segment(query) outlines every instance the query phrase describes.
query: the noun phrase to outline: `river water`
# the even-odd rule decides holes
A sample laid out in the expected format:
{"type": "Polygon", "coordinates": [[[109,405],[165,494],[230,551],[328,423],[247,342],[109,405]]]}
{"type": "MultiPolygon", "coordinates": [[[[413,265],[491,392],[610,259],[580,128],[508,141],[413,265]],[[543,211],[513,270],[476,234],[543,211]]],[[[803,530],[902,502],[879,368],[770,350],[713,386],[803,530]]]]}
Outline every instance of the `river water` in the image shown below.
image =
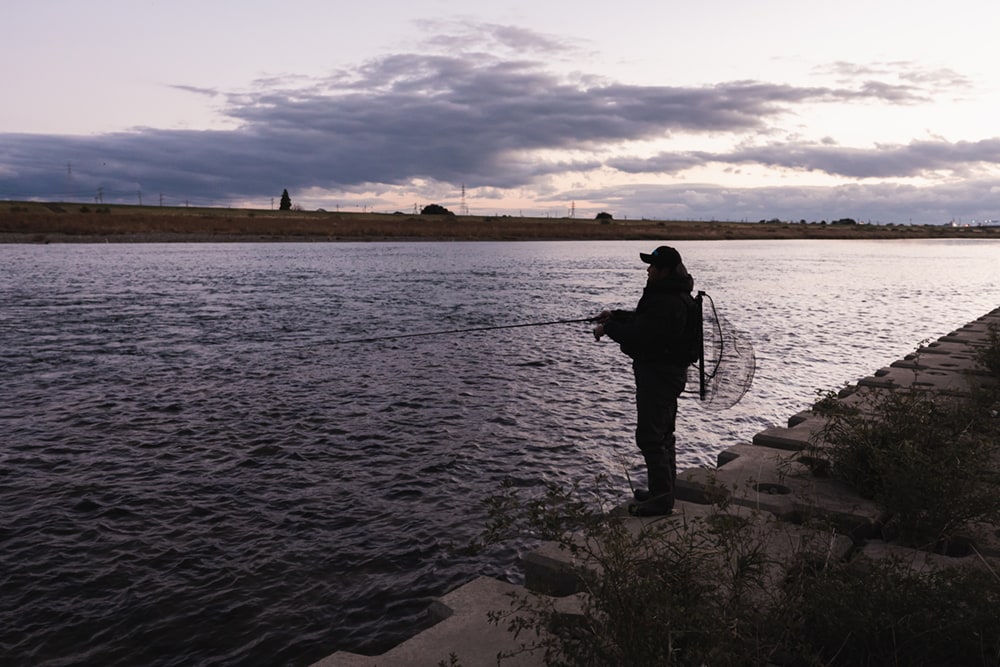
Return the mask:
{"type": "MultiPolygon", "coordinates": [[[[481,500],[497,492],[505,477],[530,490],[547,482],[585,484],[603,473],[627,491],[626,470],[635,478],[641,462],[632,443],[632,381],[628,361],[611,341],[594,342],[587,324],[565,324],[366,342],[344,342],[360,338],[582,318],[606,308],[633,307],[646,276],[637,255],[653,244],[630,242],[0,245],[0,663],[14,665],[305,665],[337,650],[380,653],[421,628],[428,600],[482,574],[518,581],[517,544],[463,557],[448,547],[477,537],[485,515],[481,500]]],[[[717,453],[809,406],[820,391],[857,379],[1000,305],[1000,242],[938,241],[676,242],[699,288],[709,293],[724,316],[753,340],[759,365],[753,387],[740,404],[720,413],[685,399],[679,423],[679,467],[711,465],[717,453]]]]}

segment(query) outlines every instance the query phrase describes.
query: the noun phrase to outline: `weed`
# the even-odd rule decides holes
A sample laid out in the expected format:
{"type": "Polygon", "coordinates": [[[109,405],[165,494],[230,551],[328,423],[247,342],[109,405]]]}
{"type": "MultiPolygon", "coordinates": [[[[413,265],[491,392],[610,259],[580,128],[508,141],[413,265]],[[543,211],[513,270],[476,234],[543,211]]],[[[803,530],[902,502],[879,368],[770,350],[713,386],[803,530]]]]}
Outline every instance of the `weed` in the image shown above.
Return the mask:
{"type": "MultiPolygon", "coordinates": [[[[814,412],[828,421],[814,439],[814,447],[803,454],[812,459],[825,459],[831,463],[831,473],[852,485],[859,493],[876,501],[891,516],[888,537],[896,537],[913,547],[945,549],[965,526],[976,521],[1000,520],[1000,494],[996,494],[996,483],[1000,476],[996,446],[1000,429],[995,414],[997,386],[987,384],[974,388],[964,397],[941,396],[916,388],[881,390],[855,394],[855,404],[848,406],[831,393],[815,404],[814,412]]],[[[991,326],[988,344],[976,352],[980,365],[996,375],[1000,369],[1000,337],[995,326],[991,326]]]]}
{"type": "Polygon", "coordinates": [[[988,371],[989,371],[994,378],[1000,380],[1000,327],[996,324],[990,323],[988,327],[987,345],[978,349],[976,357],[979,364],[988,371]]]}
{"type": "Polygon", "coordinates": [[[731,666],[797,665],[819,667],[895,664],[922,665],[996,665],[1000,659],[1000,618],[993,612],[1000,601],[1000,577],[984,577],[981,567],[919,571],[902,558],[834,560],[821,546],[833,536],[820,533],[779,557],[766,544],[783,525],[749,510],[718,505],[688,514],[644,522],[591,508],[577,494],[550,487],[543,498],[521,499],[507,486],[500,501],[490,504],[502,513],[491,539],[502,538],[502,532],[516,528],[539,536],[562,524],[587,527],[558,537],[558,546],[573,556],[578,594],[560,599],[528,593],[512,595],[510,608],[489,613],[492,623],[503,625],[521,641],[520,648],[500,656],[501,662],[526,652],[542,652],[546,666],[731,666]]]}
{"type": "Polygon", "coordinates": [[[949,568],[918,571],[905,559],[891,558],[867,563],[864,568],[854,564],[843,564],[822,572],[811,573],[797,586],[800,592],[796,606],[801,617],[796,639],[813,657],[817,665],[867,666],[872,665],[996,665],[1000,659],[1000,619],[994,611],[1000,600],[1000,581],[974,568],[949,568]]]}
{"type": "MultiPolygon", "coordinates": [[[[786,525],[748,509],[728,507],[724,495],[706,494],[705,506],[688,514],[645,521],[627,518],[593,500],[617,495],[600,481],[586,499],[577,486],[567,491],[551,485],[542,497],[522,499],[510,483],[490,501],[486,543],[525,534],[553,541],[571,557],[577,607],[568,609],[566,601],[530,593],[512,596],[510,608],[489,615],[525,642],[505,657],[542,650],[547,666],[799,665],[807,667],[890,665],[1000,665],[1000,579],[984,558],[972,565],[938,569],[897,558],[835,558],[835,533],[798,528],[793,548],[775,552],[770,546],[786,525]]],[[[804,457],[823,473],[838,476],[891,512],[893,528],[905,544],[937,547],[955,541],[957,533],[970,522],[1000,520],[996,442],[1000,441],[996,409],[999,389],[987,385],[963,397],[939,397],[922,390],[876,390],[842,401],[847,392],[829,393],[813,408],[827,422],[804,457]]],[[[979,363],[996,375],[1000,369],[1000,337],[992,326],[988,345],[979,352],[979,363]]]]}
{"type": "Polygon", "coordinates": [[[982,414],[972,403],[952,398],[937,397],[925,391],[896,389],[868,393],[859,409],[829,409],[817,403],[816,413],[827,418],[827,424],[817,433],[816,446],[807,455],[830,460],[832,474],[846,481],[863,496],[873,499],[892,516],[892,526],[906,544],[924,547],[945,543],[971,521],[1000,519],[1000,497],[987,481],[992,476],[986,464],[996,444],[984,429],[982,414]]]}
{"type": "MultiPolygon", "coordinates": [[[[505,625],[517,638],[528,637],[522,647],[506,657],[526,651],[543,651],[547,666],[596,665],[766,665],[780,644],[786,606],[774,574],[785,569],[767,547],[775,523],[746,508],[706,507],[704,512],[643,522],[610,512],[591,510],[580,498],[548,504],[565,493],[552,487],[543,499],[517,500],[505,491],[500,502],[491,503],[494,511],[503,509],[493,528],[521,526],[534,535],[550,534],[573,561],[579,608],[570,614],[552,598],[528,594],[514,596],[510,609],[491,613],[492,622],[505,625]],[[551,533],[559,525],[583,527],[575,532],[551,533]]],[[[491,540],[499,537],[502,531],[491,530],[491,540]]]]}

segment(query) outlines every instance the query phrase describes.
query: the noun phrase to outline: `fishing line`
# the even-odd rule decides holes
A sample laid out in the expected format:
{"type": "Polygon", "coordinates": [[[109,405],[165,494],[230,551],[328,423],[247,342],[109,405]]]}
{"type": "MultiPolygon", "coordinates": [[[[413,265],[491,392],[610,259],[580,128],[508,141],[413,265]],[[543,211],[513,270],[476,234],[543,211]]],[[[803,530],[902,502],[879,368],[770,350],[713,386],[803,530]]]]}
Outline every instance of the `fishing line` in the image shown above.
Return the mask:
{"type": "MultiPolygon", "coordinates": [[[[697,362],[688,367],[695,375],[692,384],[697,383],[698,390],[690,392],[698,395],[702,404],[713,409],[727,409],[738,403],[747,392],[752,384],[756,368],[756,358],[752,343],[746,334],[732,326],[717,309],[714,299],[705,292],[698,292],[696,299],[697,305],[697,316],[701,322],[701,353],[697,362]],[[708,299],[709,309],[704,308],[703,299],[708,299]]],[[[595,322],[599,317],[594,317],[451,329],[348,339],[332,341],[332,345],[376,342],[402,339],[553,325],[595,322]]]]}
{"type": "Polygon", "coordinates": [[[443,335],[473,332],[489,331],[516,328],[590,322],[596,321],[595,316],[590,318],[572,319],[506,325],[477,327],[404,334],[342,340],[334,341],[333,344],[372,342],[417,337],[443,335]]]}

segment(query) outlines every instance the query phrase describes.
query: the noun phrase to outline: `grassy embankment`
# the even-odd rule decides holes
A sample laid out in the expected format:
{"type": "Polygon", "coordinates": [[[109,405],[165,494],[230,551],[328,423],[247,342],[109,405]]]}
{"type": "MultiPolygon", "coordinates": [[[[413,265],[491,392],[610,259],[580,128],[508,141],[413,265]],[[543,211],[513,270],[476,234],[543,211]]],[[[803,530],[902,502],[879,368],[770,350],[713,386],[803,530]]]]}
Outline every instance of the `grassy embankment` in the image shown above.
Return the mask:
{"type": "Polygon", "coordinates": [[[282,211],[218,208],[189,208],[66,203],[0,202],[0,242],[38,243],[61,242],[275,241],[280,240],[321,241],[436,240],[605,240],[848,239],[953,238],[1000,238],[1000,227],[957,228],[942,226],[864,225],[634,220],[616,220],[609,222],[586,219],[479,216],[446,216],[370,213],[282,211]]]}
{"type": "Polygon", "coordinates": [[[819,494],[810,483],[798,487],[799,509],[763,498],[773,494],[757,481],[770,478],[765,454],[744,480],[764,507],[733,503],[737,486],[717,485],[713,505],[690,504],[672,519],[622,520],[620,509],[594,505],[594,498],[621,499],[621,490],[605,478],[577,487],[549,483],[546,494],[508,482],[487,502],[489,517],[481,546],[525,536],[555,542],[564,568],[553,581],[577,595],[568,604],[533,593],[515,594],[509,606],[489,613],[494,623],[515,632],[522,649],[544,652],[545,665],[723,666],[742,667],[995,666],[1000,664],[1000,572],[995,555],[1000,515],[1000,330],[994,324],[981,342],[951,343],[976,357],[967,392],[935,392],[918,384],[847,394],[831,393],[813,408],[814,415],[827,421],[804,451],[777,455],[784,483],[799,485],[804,478],[791,471],[799,463],[808,465],[816,479],[829,479],[819,494]],[[878,517],[867,537],[844,530],[837,517],[871,501],[878,517]],[[832,513],[814,512],[810,502],[828,503],[835,494],[847,500],[832,513]]]}

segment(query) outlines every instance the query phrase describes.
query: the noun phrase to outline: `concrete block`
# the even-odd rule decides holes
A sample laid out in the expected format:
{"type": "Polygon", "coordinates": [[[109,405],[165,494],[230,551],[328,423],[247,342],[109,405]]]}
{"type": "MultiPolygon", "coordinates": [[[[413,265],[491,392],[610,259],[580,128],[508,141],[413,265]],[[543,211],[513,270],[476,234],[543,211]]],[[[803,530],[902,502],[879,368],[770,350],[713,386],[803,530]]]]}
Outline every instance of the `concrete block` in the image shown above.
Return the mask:
{"type": "Polygon", "coordinates": [[[826,425],[826,420],[814,416],[800,421],[796,426],[786,427],[774,427],[762,430],[753,436],[753,445],[761,447],[791,451],[798,451],[809,448],[815,441],[818,433],[826,425]]]}
{"type": "Polygon", "coordinates": [[[869,561],[877,561],[892,558],[918,572],[926,572],[955,567],[971,568],[982,572],[984,576],[993,577],[1000,576],[1000,559],[994,555],[973,552],[960,555],[951,556],[877,540],[871,540],[863,545],[855,557],[855,561],[862,567],[869,561]]]}
{"type": "MultiPolygon", "coordinates": [[[[804,558],[821,567],[832,562],[845,559],[853,548],[853,542],[848,536],[834,530],[805,527],[780,521],[769,513],[734,505],[723,508],[681,502],[677,504],[674,514],[664,517],[622,517],[630,541],[617,545],[636,559],[657,558],[664,547],[677,540],[683,540],[683,548],[698,550],[712,557],[722,558],[723,550],[711,537],[726,527],[739,532],[737,540],[742,547],[761,550],[769,567],[767,574],[771,586],[780,586],[789,566],[800,562],[804,558]]],[[[602,571],[600,546],[590,544],[588,551],[597,555],[591,562],[581,554],[576,559],[566,550],[547,545],[525,558],[526,569],[532,569],[530,589],[540,582],[548,589],[547,582],[554,581],[564,585],[566,573],[571,570],[581,572],[581,567],[599,577],[602,571]]],[[[570,586],[564,586],[562,591],[565,595],[574,592],[570,586]]]]}
{"type": "Polygon", "coordinates": [[[719,502],[723,499],[736,505],[748,507],[788,520],[795,520],[796,512],[790,489],[782,483],[782,470],[794,458],[794,454],[764,447],[756,448],[740,448],[739,455],[731,459],[721,468],[714,470],[705,470],[697,474],[691,474],[687,471],[678,477],[678,495],[687,494],[712,502],[719,502]]]}
{"type": "Polygon", "coordinates": [[[720,452],[717,456],[717,467],[721,468],[727,463],[737,458],[742,455],[753,455],[757,453],[757,448],[753,445],[734,445],[720,452]]]}
{"type": "Polygon", "coordinates": [[[808,459],[803,460],[797,454],[766,448],[741,448],[732,453],[739,454],[717,470],[698,469],[678,474],[677,497],[708,499],[724,497],[731,503],[771,514],[778,518],[792,522],[818,521],[828,523],[857,541],[878,532],[886,517],[874,502],[864,498],[846,484],[832,478],[814,476],[812,472],[815,462],[808,459]]]}
{"type": "Polygon", "coordinates": [[[871,540],[862,546],[857,556],[861,565],[865,560],[872,561],[879,561],[889,559],[896,559],[916,572],[924,572],[952,567],[968,567],[985,568],[984,561],[974,556],[953,557],[907,547],[892,543],[879,540],[871,540]]]}
{"type": "Polygon", "coordinates": [[[974,347],[982,347],[988,345],[990,333],[988,325],[978,322],[974,322],[969,324],[962,328],[949,333],[937,340],[943,342],[948,342],[964,344],[974,347]]]}
{"type": "MultiPolygon", "coordinates": [[[[432,612],[444,620],[379,656],[364,656],[347,652],[337,652],[315,663],[312,667],[411,667],[417,665],[432,667],[441,663],[450,665],[450,655],[455,654],[460,664],[467,667],[496,667],[498,653],[517,649],[522,642],[507,631],[505,624],[495,625],[488,620],[487,613],[509,610],[513,594],[533,595],[524,588],[487,577],[480,577],[450,592],[432,603],[432,612]]],[[[534,654],[523,653],[504,660],[502,664],[520,667],[540,667],[545,664],[541,651],[534,654]]]]}
{"type": "Polygon", "coordinates": [[[581,560],[557,542],[549,542],[543,543],[530,552],[523,554],[519,559],[525,575],[525,587],[535,592],[556,597],[568,596],[580,590],[579,568],[582,564],[581,560]]]}
{"type": "Polygon", "coordinates": [[[966,343],[942,340],[939,339],[918,348],[914,354],[925,355],[935,354],[960,355],[971,357],[975,356],[977,348],[971,346],[966,343]]]}
{"type": "Polygon", "coordinates": [[[793,427],[807,420],[815,417],[811,410],[803,410],[789,417],[786,424],[789,427],[793,427]]]}
{"type": "Polygon", "coordinates": [[[725,501],[729,496],[729,491],[723,486],[715,483],[717,470],[709,468],[691,468],[678,473],[675,483],[675,499],[693,504],[706,506],[725,501]]]}
{"type": "MultiPolygon", "coordinates": [[[[980,522],[973,522],[958,531],[957,535],[959,539],[968,541],[973,551],[983,557],[990,559],[1000,559],[1000,527],[992,523],[980,522]]],[[[1000,577],[1000,567],[997,571],[1000,577]]]]}
{"type": "Polygon", "coordinates": [[[879,370],[872,376],[860,379],[857,384],[864,387],[891,388],[910,388],[951,395],[963,395],[969,393],[972,386],[980,386],[991,383],[992,379],[988,377],[931,369],[915,371],[911,369],[892,367],[887,367],[879,370]]]}
{"type": "Polygon", "coordinates": [[[895,390],[895,388],[880,386],[864,386],[856,384],[841,390],[835,400],[838,406],[849,410],[856,410],[862,413],[871,412],[872,406],[880,402],[886,393],[895,390]]]}
{"type": "Polygon", "coordinates": [[[974,353],[968,352],[964,354],[958,353],[946,353],[924,354],[915,353],[908,355],[903,359],[891,363],[890,367],[909,369],[918,374],[928,370],[948,372],[961,375],[968,374],[989,375],[988,371],[979,364],[974,353]]]}
{"type": "MultiPolygon", "coordinates": [[[[581,590],[580,574],[586,569],[599,576],[600,568],[597,562],[586,557],[588,553],[599,553],[601,547],[585,540],[581,534],[569,538],[581,550],[576,554],[558,542],[545,542],[520,558],[525,577],[525,587],[530,590],[554,597],[561,597],[575,594],[581,590]]],[[[673,514],[659,517],[633,517],[627,514],[627,504],[611,512],[623,521],[633,539],[642,531],[655,528],[667,530],[711,513],[714,509],[709,506],[676,501],[673,514]]]]}
{"type": "Polygon", "coordinates": [[[857,542],[878,534],[888,517],[872,500],[864,498],[844,482],[831,477],[814,476],[805,465],[798,465],[783,481],[792,491],[798,520],[807,525],[819,524],[831,525],[857,542]]]}

